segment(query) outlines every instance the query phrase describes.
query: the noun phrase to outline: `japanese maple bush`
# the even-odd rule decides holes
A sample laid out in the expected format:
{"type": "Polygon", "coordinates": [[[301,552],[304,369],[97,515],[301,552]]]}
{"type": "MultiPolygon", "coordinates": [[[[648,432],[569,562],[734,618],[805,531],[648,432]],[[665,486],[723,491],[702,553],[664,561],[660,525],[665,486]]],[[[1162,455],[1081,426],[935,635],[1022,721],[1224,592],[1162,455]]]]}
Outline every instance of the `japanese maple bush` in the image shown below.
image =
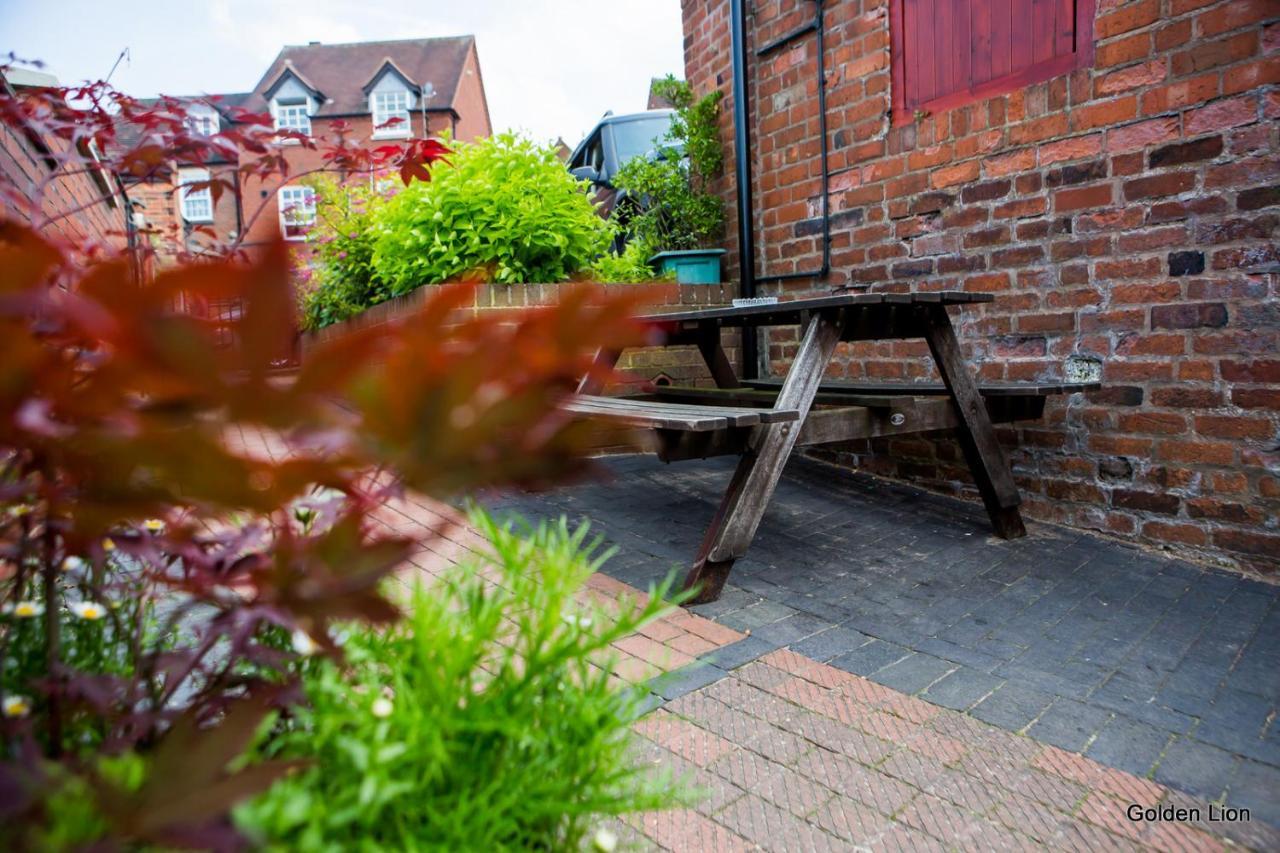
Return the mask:
{"type": "MultiPolygon", "coordinates": [[[[486,485],[543,483],[578,469],[584,432],[554,405],[591,366],[594,351],[643,341],[632,302],[577,290],[557,305],[491,323],[459,312],[472,298],[463,287],[443,288],[402,326],[360,331],[313,351],[290,382],[272,374],[281,321],[294,307],[286,248],[278,243],[250,263],[231,246],[226,260],[180,266],[144,281],[135,259],[57,241],[51,224],[67,213],[46,207],[58,178],[88,167],[142,173],[208,157],[210,146],[231,146],[245,173],[268,175],[287,168],[275,141],[256,133],[195,139],[169,106],[143,106],[99,83],[79,88],[0,96],[0,121],[49,141],[53,168],[30,187],[1,186],[10,218],[0,222],[0,607],[0,843],[11,849],[125,845],[232,847],[239,841],[227,815],[231,806],[308,763],[296,755],[250,764],[238,760],[269,713],[299,703],[298,657],[315,651],[341,661],[334,628],[341,623],[389,624],[401,615],[382,582],[412,549],[423,547],[373,520],[381,505],[404,489],[442,497],[486,485]],[[240,306],[215,320],[185,308],[214,303],[240,306]],[[144,131],[129,145],[117,134],[122,122],[139,122],[144,131]]],[[[422,177],[442,149],[419,142],[364,152],[341,138],[323,150],[334,170],[397,167],[406,181],[422,177]]]]}

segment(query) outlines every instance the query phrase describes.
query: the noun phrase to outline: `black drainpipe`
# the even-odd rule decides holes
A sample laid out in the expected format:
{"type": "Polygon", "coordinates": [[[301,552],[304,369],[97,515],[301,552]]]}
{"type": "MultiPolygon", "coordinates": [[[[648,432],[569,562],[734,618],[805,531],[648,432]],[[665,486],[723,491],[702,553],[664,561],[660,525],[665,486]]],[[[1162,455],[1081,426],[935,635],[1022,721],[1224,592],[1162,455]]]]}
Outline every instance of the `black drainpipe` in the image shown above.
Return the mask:
{"type": "MultiPolygon", "coordinates": [[[[755,297],[757,292],[754,274],[754,258],[753,207],[750,144],[747,120],[749,107],[746,71],[748,58],[744,19],[747,0],[731,0],[732,67],[733,79],[735,158],[738,212],[738,247],[741,295],[746,298],[755,297]]],[[[742,335],[744,379],[759,378],[757,333],[749,327],[744,327],[742,335]]]]}
{"type": "MultiPolygon", "coordinates": [[[[759,277],[755,276],[752,181],[746,69],[750,58],[745,33],[746,0],[731,0],[731,22],[735,152],[738,211],[738,239],[741,292],[744,297],[756,297],[758,283],[808,279],[825,279],[830,273],[831,238],[829,192],[830,175],[826,96],[824,0],[815,0],[815,16],[812,21],[758,49],[755,56],[762,57],[811,32],[816,32],[817,48],[823,245],[821,266],[818,270],[759,277]]],[[[757,336],[744,330],[743,341],[744,378],[753,379],[759,376],[757,336]]]]}

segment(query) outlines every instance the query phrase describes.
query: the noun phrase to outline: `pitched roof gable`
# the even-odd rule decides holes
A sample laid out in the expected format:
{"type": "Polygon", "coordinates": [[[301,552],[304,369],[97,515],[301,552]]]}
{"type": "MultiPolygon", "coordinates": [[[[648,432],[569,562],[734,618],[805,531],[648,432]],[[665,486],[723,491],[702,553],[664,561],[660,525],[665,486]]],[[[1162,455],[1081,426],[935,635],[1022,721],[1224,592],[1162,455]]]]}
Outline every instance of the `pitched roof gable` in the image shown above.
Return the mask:
{"type": "Polygon", "coordinates": [[[291,70],[305,83],[326,96],[316,113],[318,117],[363,114],[369,111],[365,86],[374,84],[388,63],[415,88],[430,82],[436,94],[431,104],[434,108],[451,108],[468,55],[474,44],[474,36],[337,44],[310,44],[283,48],[254,90],[258,100],[257,109],[265,109],[271,91],[284,71],[291,70]]]}

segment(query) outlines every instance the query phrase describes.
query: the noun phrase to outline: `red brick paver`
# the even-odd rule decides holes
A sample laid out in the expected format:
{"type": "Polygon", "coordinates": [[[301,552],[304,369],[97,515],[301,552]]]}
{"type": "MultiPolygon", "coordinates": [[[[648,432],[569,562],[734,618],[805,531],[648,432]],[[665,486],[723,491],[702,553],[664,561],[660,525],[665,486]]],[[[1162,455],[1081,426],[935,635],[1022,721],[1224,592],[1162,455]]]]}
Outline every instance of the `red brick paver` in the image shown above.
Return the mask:
{"type": "Polygon", "coordinates": [[[686,765],[692,728],[704,730],[716,746],[716,758],[700,769],[694,783],[711,790],[713,802],[690,811],[670,813],[669,822],[637,823],[646,844],[660,849],[699,850],[702,840],[729,849],[796,850],[1110,850],[1209,851],[1230,849],[1280,849],[1280,831],[1261,823],[1230,824],[1201,821],[1133,821],[1126,815],[1130,805],[1197,807],[1207,815],[1207,804],[1154,783],[882,687],[783,649],[741,667],[719,681],[671,702],[636,725],[638,733],[654,739],[646,759],[678,768],[686,765]],[[729,835],[710,835],[712,825],[729,835]]]}

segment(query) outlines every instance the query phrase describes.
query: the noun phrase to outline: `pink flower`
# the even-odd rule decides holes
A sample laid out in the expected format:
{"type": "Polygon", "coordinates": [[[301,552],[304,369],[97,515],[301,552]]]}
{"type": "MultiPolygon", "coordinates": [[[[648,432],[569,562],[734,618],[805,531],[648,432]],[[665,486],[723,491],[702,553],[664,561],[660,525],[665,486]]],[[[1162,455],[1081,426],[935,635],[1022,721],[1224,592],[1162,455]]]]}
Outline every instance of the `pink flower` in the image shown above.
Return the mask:
{"type": "Polygon", "coordinates": [[[345,251],[341,251],[336,255],[340,259],[344,259],[346,258],[348,253],[345,251]]]}

